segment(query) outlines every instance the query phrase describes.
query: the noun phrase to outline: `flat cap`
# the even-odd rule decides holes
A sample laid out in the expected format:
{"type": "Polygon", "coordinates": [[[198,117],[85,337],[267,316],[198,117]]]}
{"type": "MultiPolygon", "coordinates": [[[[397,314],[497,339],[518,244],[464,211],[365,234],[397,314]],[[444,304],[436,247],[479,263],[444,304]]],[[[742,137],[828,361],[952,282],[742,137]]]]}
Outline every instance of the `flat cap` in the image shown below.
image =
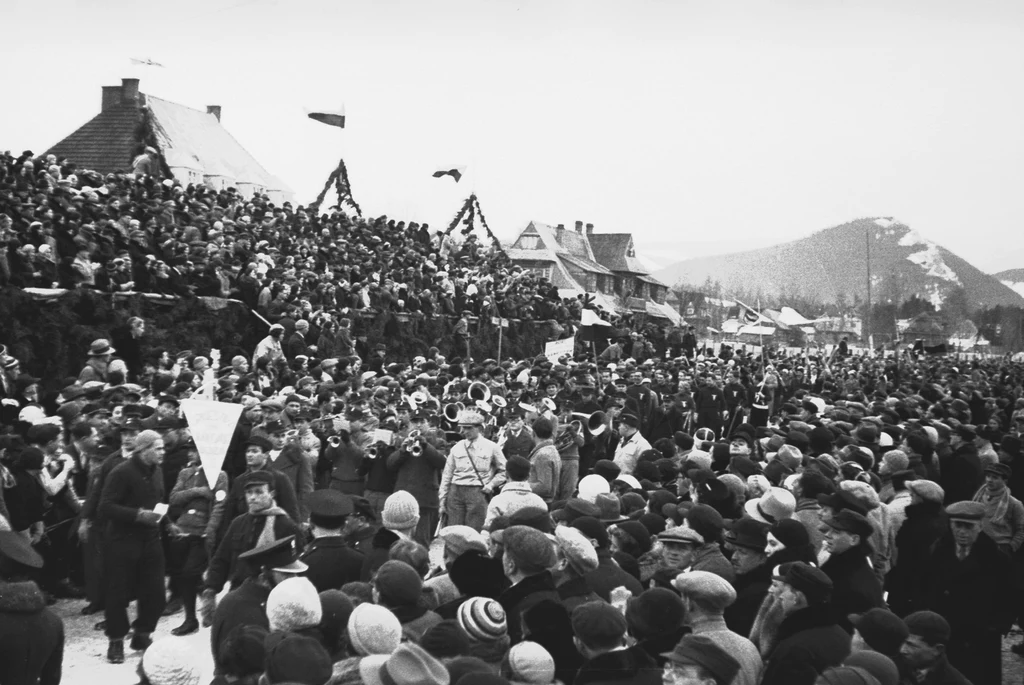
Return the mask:
{"type": "Polygon", "coordinates": [[[729,582],[717,574],[705,571],[692,571],[678,574],[672,582],[673,587],[683,595],[707,605],[713,606],[722,611],[733,604],[737,597],[735,589],[729,582]]]}
{"type": "Polygon", "coordinates": [[[906,486],[909,491],[917,495],[923,500],[941,504],[944,500],[944,492],[943,488],[933,481],[924,479],[911,480],[906,482],[906,486]]]}
{"type": "Polygon", "coordinates": [[[658,540],[665,544],[680,544],[703,545],[705,541],[702,535],[696,531],[682,526],[678,526],[662,532],[658,534],[658,540]]]}
{"type": "Polygon", "coordinates": [[[991,474],[1002,478],[1008,480],[1012,474],[1011,465],[999,462],[995,462],[986,466],[984,470],[986,474],[991,474]]]}
{"type": "Polygon", "coordinates": [[[661,653],[667,660],[674,663],[699,666],[713,677],[716,685],[726,685],[733,682],[740,669],[740,664],[718,644],[706,635],[695,635],[691,634],[683,637],[672,652],[661,653]]]}
{"type": "Polygon", "coordinates": [[[985,506],[980,502],[969,501],[965,500],[951,504],[945,510],[950,520],[975,521],[981,521],[985,514],[985,506]]]}
{"type": "Polygon", "coordinates": [[[597,569],[599,562],[596,550],[590,540],[579,530],[570,526],[559,526],[555,531],[555,537],[562,554],[573,569],[581,575],[588,573],[597,569]]]}
{"type": "Polygon", "coordinates": [[[843,509],[828,520],[827,525],[835,530],[855,534],[865,538],[870,536],[874,529],[871,523],[866,517],[859,513],[850,509],[843,509]]]}

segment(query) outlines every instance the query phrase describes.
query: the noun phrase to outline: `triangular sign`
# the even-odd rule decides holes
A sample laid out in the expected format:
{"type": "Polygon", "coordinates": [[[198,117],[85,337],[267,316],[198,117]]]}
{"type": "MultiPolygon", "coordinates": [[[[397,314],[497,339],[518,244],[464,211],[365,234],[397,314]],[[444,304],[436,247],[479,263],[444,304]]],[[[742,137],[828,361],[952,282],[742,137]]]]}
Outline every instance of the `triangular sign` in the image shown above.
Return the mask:
{"type": "Polygon", "coordinates": [[[200,457],[200,462],[207,479],[208,485],[212,490],[215,486],[234,433],[235,428],[243,409],[243,405],[223,402],[190,399],[180,401],[180,405],[186,419],[200,457]]]}

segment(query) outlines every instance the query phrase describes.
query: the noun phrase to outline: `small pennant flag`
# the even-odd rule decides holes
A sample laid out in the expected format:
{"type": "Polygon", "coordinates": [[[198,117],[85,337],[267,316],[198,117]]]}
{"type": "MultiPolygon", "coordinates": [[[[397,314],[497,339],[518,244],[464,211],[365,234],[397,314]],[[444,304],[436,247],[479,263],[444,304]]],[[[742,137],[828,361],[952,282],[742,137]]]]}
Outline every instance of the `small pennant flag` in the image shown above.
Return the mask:
{"type": "Polygon", "coordinates": [[[465,167],[455,167],[450,169],[441,169],[436,171],[431,175],[435,178],[441,178],[445,176],[451,176],[457,184],[463,175],[465,167]]]}
{"type": "Polygon", "coordinates": [[[345,128],[346,119],[344,105],[339,110],[316,112],[306,112],[309,118],[324,124],[340,128],[345,128]]]}
{"type": "Polygon", "coordinates": [[[745,304],[737,300],[741,310],[741,314],[743,321],[746,325],[755,325],[763,323],[770,325],[774,325],[774,322],[769,318],[759,313],[756,309],[745,304]]]}
{"type": "Polygon", "coordinates": [[[580,336],[581,340],[590,341],[609,337],[613,329],[610,323],[600,318],[594,310],[588,308],[584,308],[581,313],[581,325],[580,336]]]}
{"type": "Polygon", "coordinates": [[[151,66],[158,67],[162,67],[165,66],[150,59],[130,58],[131,63],[135,65],[151,66]]]}

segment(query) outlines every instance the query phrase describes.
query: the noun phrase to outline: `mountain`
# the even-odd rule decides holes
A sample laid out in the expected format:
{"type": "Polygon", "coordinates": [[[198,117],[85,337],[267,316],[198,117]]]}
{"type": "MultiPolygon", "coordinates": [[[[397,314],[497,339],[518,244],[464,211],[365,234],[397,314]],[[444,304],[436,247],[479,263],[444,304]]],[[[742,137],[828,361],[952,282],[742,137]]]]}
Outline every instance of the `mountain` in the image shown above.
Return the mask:
{"type": "MultiPolygon", "coordinates": [[[[840,296],[848,305],[858,296],[863,301],[866,291],[866,243],[870,242],[870,258],[872,278],[872,300],[876,303],[905,299],[915,295],[929,300],[938,307],[951,292],[961,287],[966,291],[968,302],[973,306],[1010,305],[1024,307],[1024,291],[1015,291],[1000,281],[999,277],[985,274],[960,257],[892,218],[865,218],[816,232],[808,237],[762,249],[678,262],[652,274],[666,283],[700,286],[709,278],[720,283],[725,297],[740,290],[774,296],[781,294],[814,298],[826,303],[836,302],[840,296]]],[[[1014,270],[1021,275],[1020,281],[1024,286],[1024,270],[1014,270]]]]}
{"type": "Polygon", "coordinates": [[[993,277],[1022,296],[1024,296],[1024,268],[1006,270],[992,275],[993,277]]]}

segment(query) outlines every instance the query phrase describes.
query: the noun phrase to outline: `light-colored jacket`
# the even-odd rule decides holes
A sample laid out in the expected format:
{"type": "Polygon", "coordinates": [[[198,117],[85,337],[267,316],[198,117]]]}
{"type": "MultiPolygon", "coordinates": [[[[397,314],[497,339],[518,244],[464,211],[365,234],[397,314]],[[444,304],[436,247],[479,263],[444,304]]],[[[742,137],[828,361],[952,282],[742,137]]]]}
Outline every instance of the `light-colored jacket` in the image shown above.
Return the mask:
{"type": "Polygon", "coordinates": [[[496,443],[482,437],[471,443],[464,438],[451,448],[443,471],[439,493],[440,502],[444,502],[451,485],[474,486],[495,490],[506,481],[506,458],[496,443]]]}
{"type": "Polygon", "coordinates": [[[488,505],[483,526],[486,530],[496,517],[503,516],[510,516],[519,510],[531,507],[537,507],[547,510],[547,505],[543,499],[532,491],[531,484],[525,481],[513,481],[507,483],[501,488],[501,492],[494,497],[488,505]]]}

